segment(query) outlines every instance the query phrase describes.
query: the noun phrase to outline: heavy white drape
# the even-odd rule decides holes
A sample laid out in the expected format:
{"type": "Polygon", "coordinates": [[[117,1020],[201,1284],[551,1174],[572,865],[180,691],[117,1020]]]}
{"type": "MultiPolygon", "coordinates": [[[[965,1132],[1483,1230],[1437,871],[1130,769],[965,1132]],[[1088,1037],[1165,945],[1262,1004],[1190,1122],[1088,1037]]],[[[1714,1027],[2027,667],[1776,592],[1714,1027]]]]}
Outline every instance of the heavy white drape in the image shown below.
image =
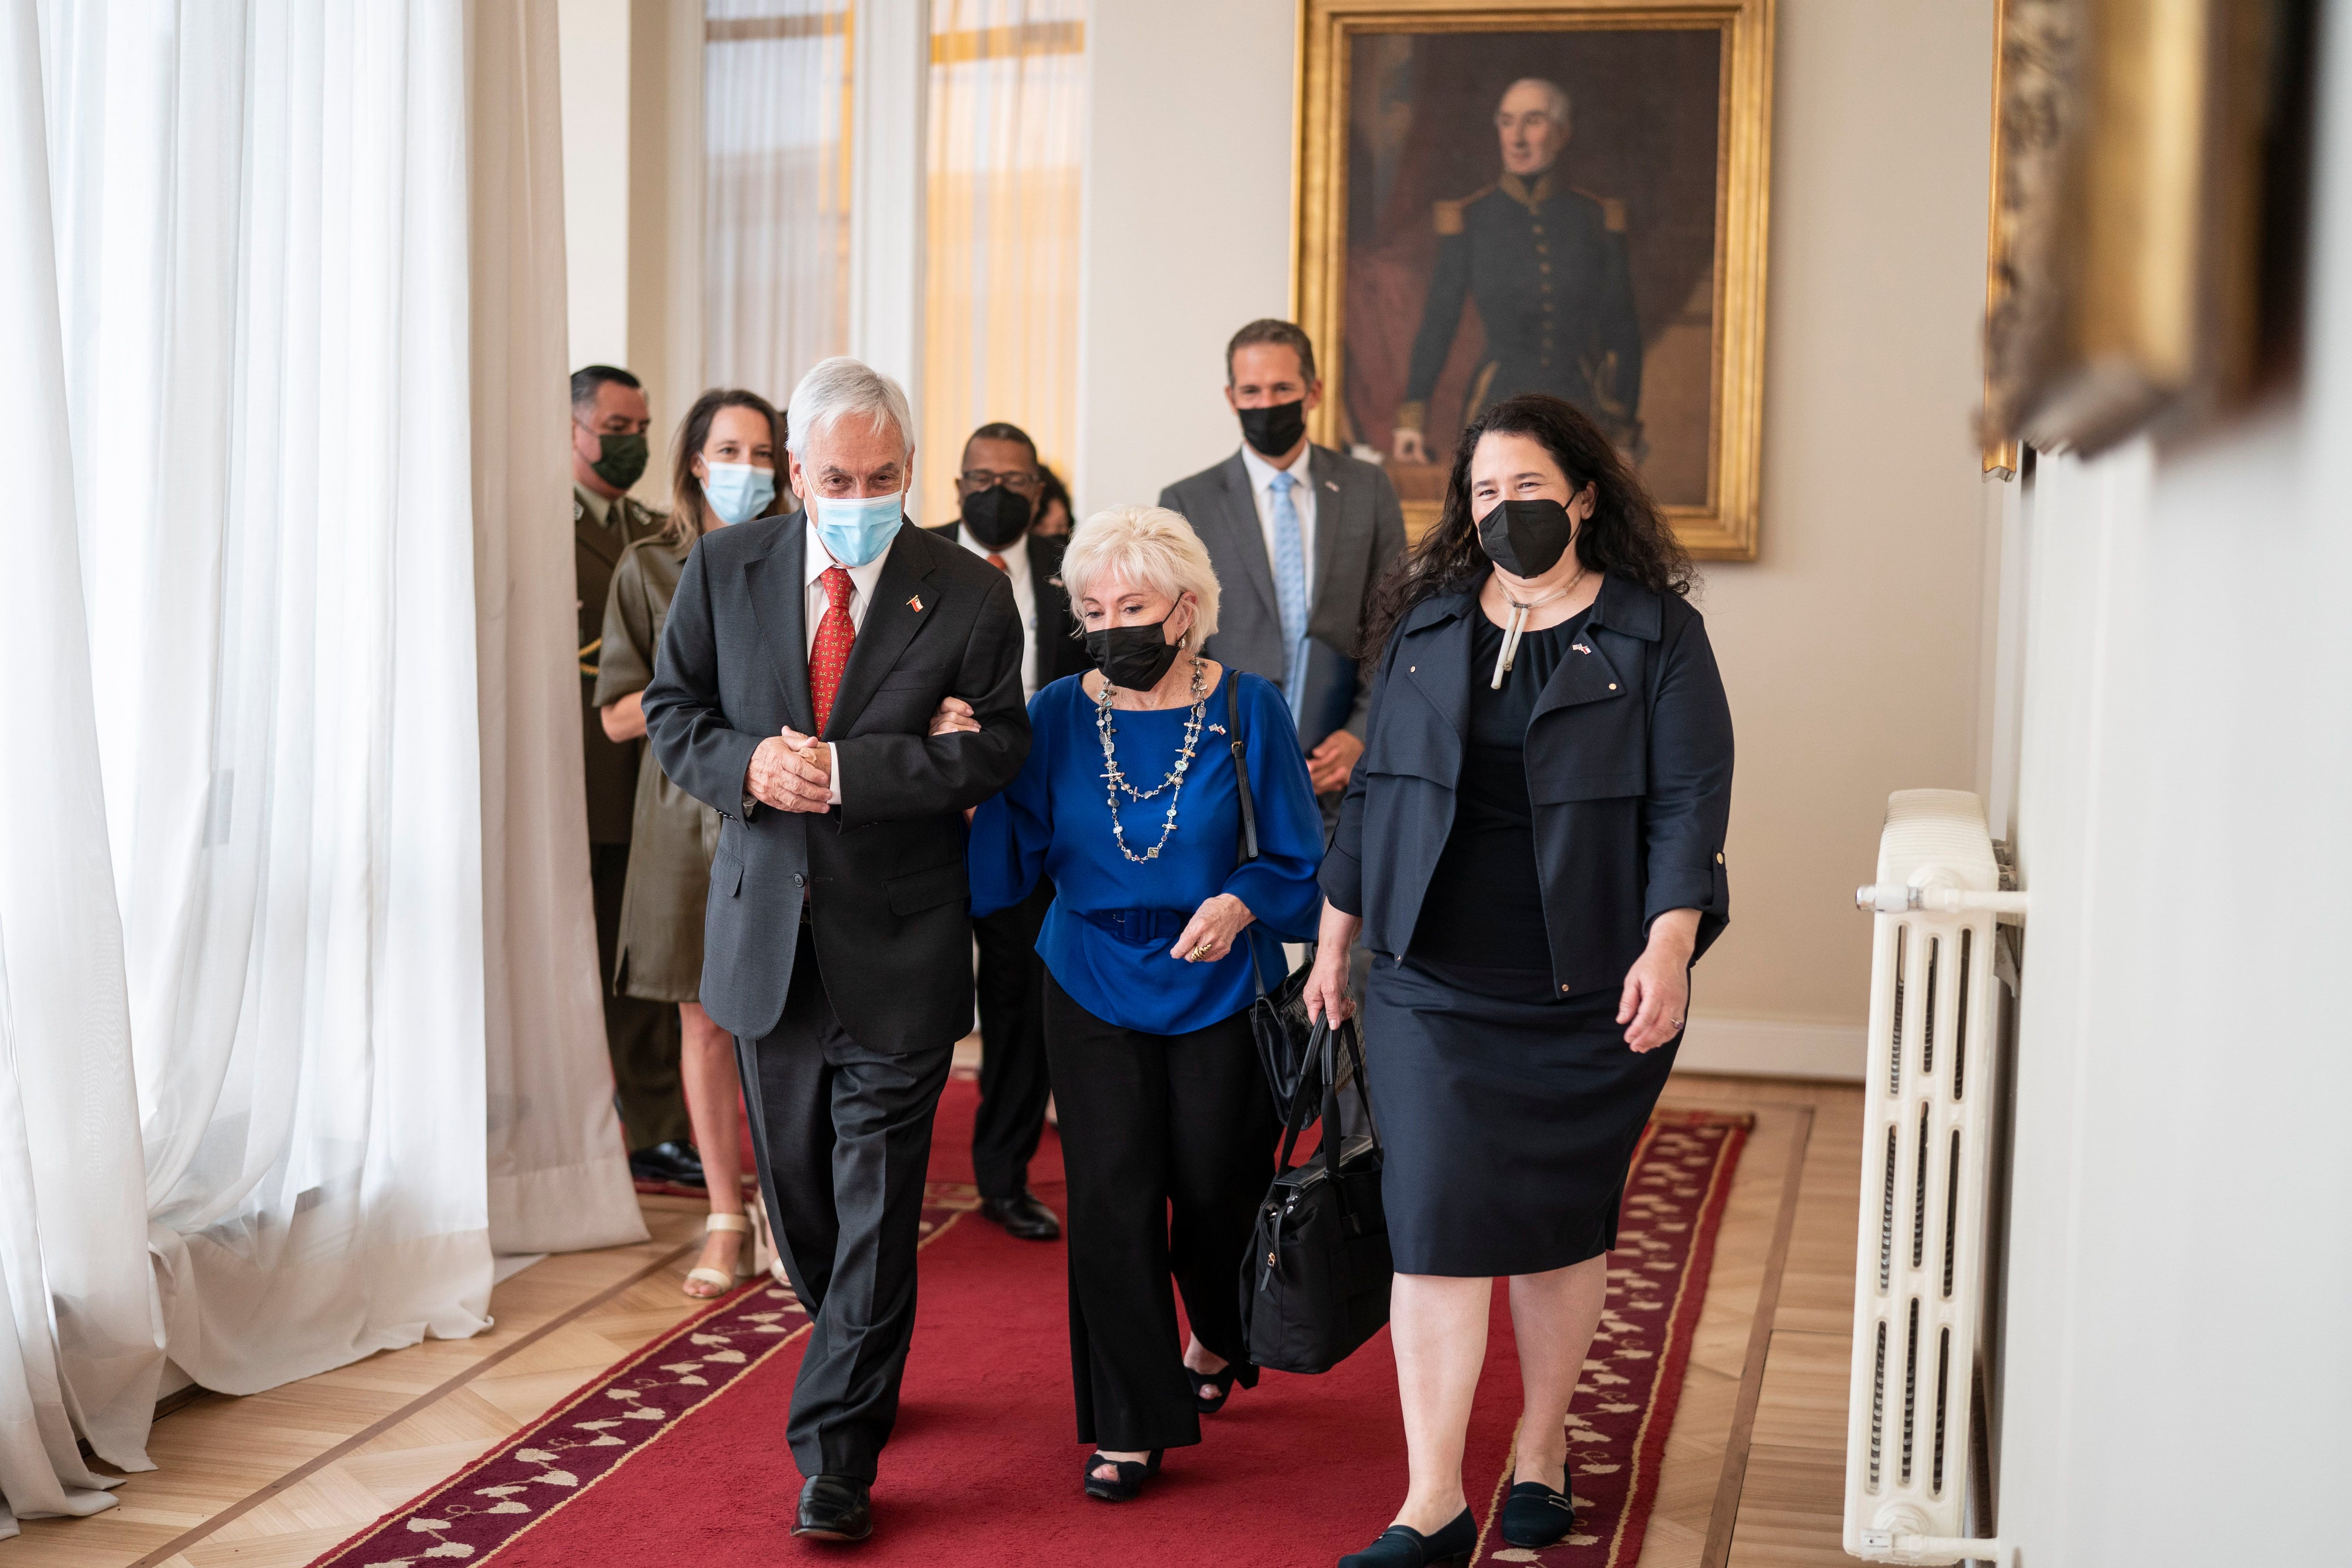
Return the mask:
{"type": "Polygon", "coordinates": [[[0,1484],[14,1512],[82,1512],[105,1504],[74,1445],[136,1468],[163,1352],[208,1388],[246,1393],[486,1321],[493,1240],[535,1250],[639,1237],[598,1028],[572,658],[553,0],[422,0],[329,8],[287,0],[155,9],[83,0],[9,0],[1,38],[0,418],[26,442],[12,468],[0,631],[20,682],[0,783],[0,1484]]]}
{"type": "Polygon", "coordinates": [[[850,11],[847,0],[707,0],[704,86],[706,174],[704,316],[706,372],[714,384],[747,387],[782,404],[800,376],[817,361],[848,350],[850,278],[850,11]]]}
{"type": "Polygon", "coordinates": [[[0,514],[0,658],[14,674],[7,746],[0,755],[0,1538],[16,1534],[14,1515],[93,1513],[113,1500],[79,1455],[79,1437],[118,1468],[141,1469],[161,1358],[145,1248],[146,1226],[121,933],[108,856],[67,421],[39,34],[33,6],[19,0],[0,9],[0,427],[9,431],[11,502],[0,514]]]}
{"type": "Polygon", "coordinates": [[[571,500],[564,236],[555,0],[476,0],[471,32],[473,465],[482,772],[483,920],[491,954],[486,969],[489,1232],[499,1253],[559,1251],[633,1242],[646,1236],[625,1159],[605,1052],[587,844],[583,822],[547,805],[583,798],[571,500]]]}

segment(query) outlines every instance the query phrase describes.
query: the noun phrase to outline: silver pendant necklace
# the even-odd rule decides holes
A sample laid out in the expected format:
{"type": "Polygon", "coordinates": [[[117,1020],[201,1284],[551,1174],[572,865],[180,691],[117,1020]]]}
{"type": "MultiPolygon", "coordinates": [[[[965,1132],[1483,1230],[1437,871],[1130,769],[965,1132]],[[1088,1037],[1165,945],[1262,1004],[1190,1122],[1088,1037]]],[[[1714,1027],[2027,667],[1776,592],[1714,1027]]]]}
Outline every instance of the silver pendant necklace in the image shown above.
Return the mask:
{"type": "Polygon", "coordinates": [[[1530,602],[1523,603],[1511,598],[1506,589],[1503,595],[1511,611],[1489,689],[1501,689],[1506,674],[1513,668],[1517,652],[1524,633],[1528,616],[1534,609],[1556,601],[1573,592],[1586,577],[1589,569],[1580,567],[1575,576],[1557,590],[1530,602]]]}

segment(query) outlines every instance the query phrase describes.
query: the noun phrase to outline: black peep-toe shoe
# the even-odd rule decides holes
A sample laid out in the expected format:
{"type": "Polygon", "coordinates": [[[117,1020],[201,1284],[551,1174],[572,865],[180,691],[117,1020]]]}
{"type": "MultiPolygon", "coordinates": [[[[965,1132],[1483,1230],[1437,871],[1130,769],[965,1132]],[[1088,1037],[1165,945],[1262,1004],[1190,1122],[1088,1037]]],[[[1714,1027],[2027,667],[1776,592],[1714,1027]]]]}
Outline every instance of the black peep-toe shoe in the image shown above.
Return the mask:
{"type": "Polygon", "coordinates": [[[1153,1449],[1145,1461],[1113,1461],[1098,1450],[1091,1456],[1087,1464],[1084,1489],[1087,1495],[1106,1501],[1121,1502],[1134,1500],[1139,1496],[1145,1480],[1160,1471],[1163,1450],[1153,1449]],[[1117,1479],[1104,1479],[1097,1475],[1097,1470],[1107,1464],[1115,1468],[1117,1479]]]}
{"type": "Polygon", "coordinates": [[[1501,1514],[1500,1531],[1506,1542],[1517,1548],[1539,1548],[1555,1544],[1571,1533],[1577,1525],[1571,1498],[1540,1482],[1516,1483],[1511,1489],[1501,1514]]]}
{"type": "Polygon", "coordinates": [[[1185,1369],[1192,1385],[1199,1413],[1204,1415],[1214,1414],[1222,1409],[1232,1393],[1236,1376],[1235,1368],[1230,1363],[1222,1372],[1215,1373],[1202,1373],[1189,1368],[1185,1369]]]}
{"type": "Polygon", "coordinates": [[[1425,1536],[1403,1525],[1391,1525],[1367,1548],[1339,1558],[1338,1568],[1465,1568],[1477,1543],[1477,1531],[1473,1514],[1466,1509],[1436,1533],[1425,1536]]]}

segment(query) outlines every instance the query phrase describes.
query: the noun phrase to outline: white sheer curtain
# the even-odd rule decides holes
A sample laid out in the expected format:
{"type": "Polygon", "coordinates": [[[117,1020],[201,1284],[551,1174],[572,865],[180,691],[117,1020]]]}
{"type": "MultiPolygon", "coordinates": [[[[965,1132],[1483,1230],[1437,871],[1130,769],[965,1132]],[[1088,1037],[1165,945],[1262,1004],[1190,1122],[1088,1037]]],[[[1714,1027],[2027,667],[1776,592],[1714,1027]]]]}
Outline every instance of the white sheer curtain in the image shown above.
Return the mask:
{"type": "Polygon", "coordinates": [[[162,1357],[145,1250],[146,1222],[122,960],[101,795],[65,398],[39,33],[33,6],[19,0],[0,10],[0,427],[9,431],[11,505],[0,511],[0,658],[15,675],[6,752],[0,756],[0,1539],[14,1535],[20,1514],[86,1514],[110,1506],[110,1485],[83,1463],[79,1438],[121,1469],[149,1468],[142,1448],[162,1357]]]}
{"type": "Polygon", "coordinates": [[[1080,199],[1086,108],[1085,0],[931,0],[932,19],[927,237],[929,255],[919,452],[924,495],[951,499],[964,438],[982,423],[1009,419],[1029,432],[1044,458],[1067,475],[1076,438],[1080,199]]]}
{"type": "Polygon", "coordinates": [[[563,215],[555,0],[477,0],[472,24],[472,436],[484,844],[489,1199],[490,1237],[501,1254],[556,1251],[640,1241],[646,1235],[626,1164],[605,1048],[586,837],[580,813],[549,808],[583,796],[576,661],[563,215]]]}
{"type": "Polygon", "coordinates": [[[707,374],[714,384],[748,387],[782,404],[801,374],[820,359],[846,352],[848,331],[851,39],[847,0],[707,0],[704,84],[706,170],[704,321],[707,374]]]}

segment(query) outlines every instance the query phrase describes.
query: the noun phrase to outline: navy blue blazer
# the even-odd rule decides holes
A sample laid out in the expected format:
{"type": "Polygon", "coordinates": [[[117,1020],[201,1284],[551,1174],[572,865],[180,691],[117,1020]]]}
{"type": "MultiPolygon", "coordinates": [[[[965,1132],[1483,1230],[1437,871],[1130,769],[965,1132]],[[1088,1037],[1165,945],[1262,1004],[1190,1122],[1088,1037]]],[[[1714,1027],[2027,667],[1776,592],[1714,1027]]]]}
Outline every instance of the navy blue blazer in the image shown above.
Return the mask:
{"type": "MultiPolygon", "coordinates": [[[[1610,577],[1605,579],[1580,643],[1591,651],[1565,658],[1538,698],[1528,724],[1526,756],[1539,879],[1555,984],[1562,994],[1621,986],[1658,914],[1683,907],[1700,910],[1696,953],[1703,953],[1727,922],[1727,886],[1723,854],[1733,768],[1733,735],[1727,700],[1700,615],[1683,599],[1610,577]]],[[[1480,614],[1475,588],[1427,599],[1411,611],[1381,656],[1370,695],[1366,752],[1352,774],[1319,882],[1334,907],[1366,920],[1366,945],[1383,955],[1407,956],[1424,894],[1452,828],[1475,679],[1491,679],[1491,669],[1473,669],[1473,616],[1480,614]]]]}

